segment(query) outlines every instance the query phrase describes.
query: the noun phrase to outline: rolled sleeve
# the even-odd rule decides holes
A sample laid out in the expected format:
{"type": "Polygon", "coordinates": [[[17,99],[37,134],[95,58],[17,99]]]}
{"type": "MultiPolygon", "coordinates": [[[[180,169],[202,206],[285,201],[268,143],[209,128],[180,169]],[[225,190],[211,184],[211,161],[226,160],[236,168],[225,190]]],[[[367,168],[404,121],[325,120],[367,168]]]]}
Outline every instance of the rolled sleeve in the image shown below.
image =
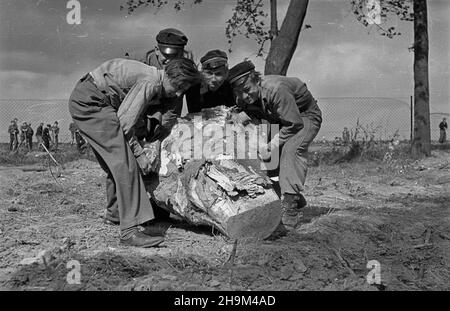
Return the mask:
{"type": "Polygon", "coordinates": [[[135,126],[141,116],[148,107],[151,101],[158,95],[158,91],[154,84],[149,81],[144,80],[138,82],[133,86],[125,97],[119,108],[117,113],[119,121],[125,136],[129,143],[135,157],[137,157],[143,153],[143,149],[139,142],[135,132],[135,126]]]}
{"type": "Polygon", "coordinates": [[[165,102],[163,106],[158,111],[153,113],[153,114],[148,116],[149,119],[155,121],[154,134],[151,140],[159,140],[161,141],[169,135],[173,127],[177,122],[178,117],[180,116],[179,107],[180,103],[176,100],[174,101],[169,101],[165,102]]]}

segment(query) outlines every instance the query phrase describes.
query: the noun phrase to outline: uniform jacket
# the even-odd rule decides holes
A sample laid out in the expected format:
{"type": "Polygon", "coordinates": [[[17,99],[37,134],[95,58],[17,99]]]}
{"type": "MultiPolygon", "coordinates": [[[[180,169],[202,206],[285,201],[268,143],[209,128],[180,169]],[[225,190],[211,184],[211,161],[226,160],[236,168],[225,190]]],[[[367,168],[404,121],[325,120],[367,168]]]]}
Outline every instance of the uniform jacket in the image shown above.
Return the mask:
{"type": "MultiPolygon", "coordinates": [[[[150,66],[154,66],[158,69],[162,70],[168,61],[164,56],[159,50],[156,46],[155,48],[147,52],[144,57],[140,59],[140,61],[150,66]]],[[[166,112],[166,118],[173,119],[181,116],[182,109],[183,105],[183,97],[176,98],[167,98],[163,99],[163,104],[169,108],[166,112]]],[[[184,50],[183,57],[194,60],[193,52],[184,50]]],[[[189,92],[186,95],[186,99],[187,105],[194,100],[191,98],[189,92]]]]}
{"type": "Polygon", "coordinates": [[[8,133],[11,135],[17,135],[19,133],[19,129],[18,129],[17,125],[10,125],[8,129],[8,133]]]}
{"type": "Polygon", "coordinates": [[[53,125],[51,128],[52,132],[56,135],[59,135],[59,126],[53,125]]]}
{"type": "Polygon", "coordinates": [[[320,123],[322,120],[322,115],[317,103],[304,82],[297,78],[274,75],[262,76],[261,82],[260,103],[261,110],[261,115],[265,117],[270,123],[279,124],[281,128],[279,134],[279,145],[281,146],[291,137],[303,128],[302,116],[314,119],[320,123]]]}
{"type": "Polygon", "coordinates": [[[39,125],[37,128],[36,132],[36,136],[42,136],[43,134],[43,126],[39,125]]]}
{"type": "Polygon", "coordinates": [[[34,135],[34,131],[31,126],[28,126],[26,133],[26,135],[29,139],[30,138],[34,135]]]}
{"type": "Polygon", "coordinates": [[[50,138],[50,134],[49,131],[50,131],[48,127],[46,127],[43,129],[43,133],[42,137],[44,140],[48,140],[50,138]]]}
{"type": "Polygon", "coordinates": [[[73,133],[77,130],[77,127],[75,123],[73,122],[69,124],[69,131],[73,133]]]}
{"type": "Polygon", "coordinates": [[[447,124],[448,123],[443,121],[441,122],[440,122],[439,126],[440,130],[444,130],[448,128],[447,124]]]}
{"type": "MultiPolygon", "coordinates": [[[[150,108],[145,114],[146,118],[142,120],[139,120],[140,129],[139,133],[140,138],[146,137],[150,141],[157,139],[161,140],[170,133],[172,126],[177,122],[177,118],[181,116],[183,105],[183,97],[176,97],[174,98],[163,98],[161,101],[161,105],[159,108],[155,107],[150,108]],[[160,128],[155,132],[156,127],[160,127],[160,128]]],[[[144,57],[138,60],[148,65],[155,67],[160,70],[163,70],[168,61],[159,50],[157,46],[155,48],[147,52],[144,57]]],[[[184,51],[184,57],[193,60],[193,55],[191,51],[184,51]]],[[[187,104],[191,102],[190,96],[186,94],[186,98],[187,104]]]]}
{"type": "Polygon", "coordinates": [[[20,129],[21,133],[21,138],[25,138],[28,127],[27,125],[21,125],[20,129]]]}
{"type": "Polygon", "coordinates": [[[155,120],[163,121],[161,110],[162,108],[160,99],[162,94],[163,71],[151,66],[144,65],[140,62],[134,60],[120,59],[113,59],[104,63],[95,69],[90,73],[94,79],[96,85],[108,98],[112,106],[116,108],[119,121],[126,137],[135,156],[138,156],[144,151],[139,143],[136,130],[140,127],[139,121],[142,121],[143,114],[150,108],[155,116],[155,120]]]}

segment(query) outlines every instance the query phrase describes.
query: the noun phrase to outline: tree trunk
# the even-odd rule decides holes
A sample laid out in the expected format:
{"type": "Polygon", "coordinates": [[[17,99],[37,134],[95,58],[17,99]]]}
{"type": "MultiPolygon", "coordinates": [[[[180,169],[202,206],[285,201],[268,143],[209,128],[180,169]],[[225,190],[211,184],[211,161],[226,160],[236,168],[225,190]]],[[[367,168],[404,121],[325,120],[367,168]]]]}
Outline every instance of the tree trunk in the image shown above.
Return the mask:
{"type": "MultiPolygon", "coordinates": [[[[243,143],[254,134],[258,135],[257,127],[253,125],[234,124],[233,131],[237,134],[227,135],[225,127],[233,125],[226,122],[227,118],[232,116],[227,108],[219,107],[203,110],[202,114],[189,114],[184,118],[180,118],[168,137],[161,143],[161,166],[158,176],[145,179],[147,190],[157,205],[195,225],[212,225],[230,238],[266,238],[274,231],[281,219],[281,206],[279,198],[272,186],[271,180],[261,171],[260,161],[255,158],[233,156],[252,152],[250,149],[256,147],[256,143],[243,143]],[[231,148],[223,145],[233,143],[231,148]],[[239,141],[236,136],[244,139],[239,141]]],[[[256,150],[252,153],[256,155],[256,150]]]]}
{"type": "Polygon", "coordinates": [[[268,56],[266,60],[265,70],[264,74],[286,75],[289,64],[296,49],[300,32],[302,27],[308,4],[308,0],[291,0],[288,9],[277,37],[272,41],[268,56]]]}
{"type": "Polygon", "coordinates": [[[412,147],[414,155],[419,157],[424,155],[428,156],[432,155],[431,154],[430,112],[429,105],[429,89],[428,66],[428,42],[427,19],[427,0],[414,0],[414,88],[414,137],[412,147]]]}
{"type": "Polygon", "coordinates": [[[271,37],[271,41],[272,41],[278,36],[278,32],[277,13],[277,0],[270,0],[270,6],[271,20],[270,33],[271,37]]]}

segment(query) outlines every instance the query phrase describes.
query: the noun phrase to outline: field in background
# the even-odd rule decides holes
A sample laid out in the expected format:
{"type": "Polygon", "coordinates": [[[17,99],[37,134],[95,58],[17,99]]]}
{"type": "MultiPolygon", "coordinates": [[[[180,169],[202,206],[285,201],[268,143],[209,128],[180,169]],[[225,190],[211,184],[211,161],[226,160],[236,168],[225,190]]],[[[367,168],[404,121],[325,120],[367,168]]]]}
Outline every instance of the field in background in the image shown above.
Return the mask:
{"type": "MultiPolygon", "coordinates": [[[[5,143],[0,143],[0,166],[9,166],[32,165],[43,166],[54,165],[47,154],[42,150],[37,150],[37,143],[34,143],[32,152],[26,152],[25,146],[16,153],[11,153],[9,150],[9,144],[5,143]]],[[[57,151],[51,151],[54,158],[61,164],[62,164],[81,159],[88,159],[96,162],[96,158],[90,149],[85,152],[81,153],[77,150],[76,146],[69,143],[60,143],[57,151]]]]}
{"type": "MultiPolygon", "coordinates": [[[[350,129],[355,128],[358,121],[365,127],[376,132],[375,139],[388,140],[396,131],[401,139],[410,139],[410,132],[411,126],[409,96],[398,98],[347,97],[343,98],[318,98],[318,103],[323,113],[323,122],[322,127],[317,137],[318,140],[333,140],[337,137],[341,137],[344,126],[350,129]]],[[[19,119],[19,126],[23,122],[30,122],[34,130],[41,123],[52,124],[57,120],[61,129],[59,138],[61,142],[70,142],[71,138],[68,130],[71,120],[66,99],[42,100],[32,99],[28,100],[3,99],[0,102],[0,142],[9,142],[7,130],[11,120],[15,118],[19,119]]],[[[431,114],[431,139],[437,141],[439,136],[438,124],[444,116],[450,118],[450,114],[437,112],[431,114]]],[[[185,106],[182,114],[187,112],[185,106]]]]}

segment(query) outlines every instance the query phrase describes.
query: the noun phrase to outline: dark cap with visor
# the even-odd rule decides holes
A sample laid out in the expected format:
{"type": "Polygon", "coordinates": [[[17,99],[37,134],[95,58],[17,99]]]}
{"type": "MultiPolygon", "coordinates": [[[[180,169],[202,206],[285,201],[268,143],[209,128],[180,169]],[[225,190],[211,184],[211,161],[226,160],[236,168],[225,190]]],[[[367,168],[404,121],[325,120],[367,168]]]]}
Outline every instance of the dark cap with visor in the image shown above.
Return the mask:
{"type": "Polygon", "coordinates": [[[255,68],[254,64],[251,61],[247,60],[237,64],[230,69],[228,77],[228,81],[231,85],[232,84],[236,82],[241,78],[246,76],[253,72],[255,68]]]}
{"type": "Polygon", "coordinates": [[[179,53],[180,50],[183,50],[188,41],[188,39],[185,34],[178,30],[173,28],[168,28],[160,31],[156,37],[156,40],[158,44],[159,49],[162,53],[170,55],[179,53]]]}
{"type": "Polygon", "coordinates": [[[227,55],[224,51],[218,50],[211,50],[206,53],[200,60],[203,69],[215,69],[224,66],[228,66],[228,59],[227,55]]]}

